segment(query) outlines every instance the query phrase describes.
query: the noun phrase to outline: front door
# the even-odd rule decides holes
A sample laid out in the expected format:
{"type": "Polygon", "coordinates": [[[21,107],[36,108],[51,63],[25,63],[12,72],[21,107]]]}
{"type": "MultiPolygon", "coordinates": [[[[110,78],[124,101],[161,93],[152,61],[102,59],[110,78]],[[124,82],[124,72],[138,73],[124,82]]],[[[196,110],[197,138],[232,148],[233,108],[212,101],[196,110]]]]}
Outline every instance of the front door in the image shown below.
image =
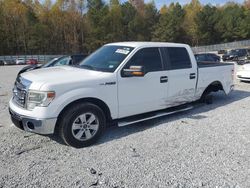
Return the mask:
{"type": "Polygon", "coordinates": [[[122,77],[121,72],[118,73],[118,90],[119,112],[119,118],[125,117],[161,109],[165,108],[164,104],[167,94],[167,89],[168,85],[167,78],[167,71],[164,70],[164,68],[159,48],[155,47],[146,48],[140,49],[136,52],[126,64],[122,69],[127,69],[131,66],[143,66],[145,69],[145,75],[142,77],[122,77]]]}

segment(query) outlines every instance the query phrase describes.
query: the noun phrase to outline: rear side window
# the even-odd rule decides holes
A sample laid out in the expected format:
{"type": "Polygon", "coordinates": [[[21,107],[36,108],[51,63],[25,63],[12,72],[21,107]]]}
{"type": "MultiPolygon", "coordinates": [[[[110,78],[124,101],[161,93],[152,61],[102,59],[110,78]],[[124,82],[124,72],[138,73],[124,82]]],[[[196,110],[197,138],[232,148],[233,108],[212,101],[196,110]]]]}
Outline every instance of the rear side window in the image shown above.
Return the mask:
{"type": "Polygon", "coordinates": [[[189,55],[186,49],[187,48],[179,47],[168,47],[164,49],[167,50],[167,53],[169,57],[170,63],[170,69],[182,69],[191,68],[192,66],[189,55]]]}
{"type": "Polygon", "coordinates": [[[150,48],[144,48],[136,52],[126,65],[125,68],[129,68],[131,66],[144,66],[146,72],[162,71],[163,69],[160,53],[158,48],[154,47],[150,48]]]}
{"type": "Polygon", "coordinates": [[[241,56],[245,56],[247,53],[248,52],[244,49],[240,49],[242,50],[239,50],[239,55],[241,56]]]}

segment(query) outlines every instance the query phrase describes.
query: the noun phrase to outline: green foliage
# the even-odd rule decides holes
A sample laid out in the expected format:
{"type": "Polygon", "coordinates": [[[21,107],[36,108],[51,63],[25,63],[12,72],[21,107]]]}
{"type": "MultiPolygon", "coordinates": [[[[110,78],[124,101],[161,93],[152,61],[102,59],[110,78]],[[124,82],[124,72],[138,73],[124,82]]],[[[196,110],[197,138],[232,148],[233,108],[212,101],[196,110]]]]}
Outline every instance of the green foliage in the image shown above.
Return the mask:
{"type": "Polygon", "coordinates": [[[243,7],[242,7],[237,4],[229,3],[231,4],[226,5],[222,12],[221,13],[221,17],[218,23],[217,24],[217,28],[221,35],[222,41],[226,42],[240,40],[245,39],[248,34],[249,31],[247,31],[245,25],[246,21],[243,7]]]}
{"type": "Polygon", "coordinates": [[[110,9],[108,13],[106,23],[107,21],[106,30],[107,34],[106,35],[106,41],[110,41],[113,42],[117,41],[121,41],[122,31],[122,15],[121,8],[120,4],[118,0],[111,0],[110,5],[110,9]]]}
{"type": "Polygon", "coordinates": [[[129,0],[125,2],[117,0],[47,0],[0,0],[0,55],[23,54],[36,54],[34,53],[46,54],[90,53],[102,45],[109,42],[124,41],[162,41],[187,43],[191,45],[203,45],[234,41],[245,39],[250,39],[250,1],[246,0],[243,5],[232,3],[228,3],[223,6],[202,5],[198,0],[192,0],[190,3],[183,6],[177,3],[173,3],[168,6],[164,4],[158,11],[153,0],[147,4],[142,0],[129,0]]]}
{"type": "Polygon", "coordinates": [[[216,25],[221,18],[220,12],[217,9],[217,8],[210,5],[206,5],[197,15],[195,20],[197,25],[197,37],[198,43],[202,45],[209,44],[213,44],[220,40],[221,35],[220,32],[216,29],[216,25]]]}
{"type": "Polygon", "coordinates": [[[153,33],[153,40],[156,41],[162,41],[177,42],[181,42],[183,38],[184,31],[182,27],[182,25],[184,17],[184,11],[180,4],[178,3],[174,4],[172,3],[169,8],[169,9],[166,14],[161,14],[159,22],[156,27],[154,32],[153,33]]]}
{"type": "Polygon", "coordinates": [[[89,52],[94,50],[105,43],[106,43],[106,38],[108,33],[105,31],[109,28],[107,28],[108,18],[109,9],[107,5],[104,5],[104,4],[101,0],[96,0],[94,6],[91,6],[88,11],[87,14],[87,22],[89,26],[88,32],[88,36],[87,40],[89,52]]]}
{"type": "Polygon", "coordinates": [[[149,3],[145,5],[144,18],[145,25],[144,30],[144,40],[149,41],[152,39],[152,34],[154,30],[156,23],[158,23],[159,19],[159,13],[156,7],[155,8],[155,4],[152,2],[153,3],[149,3]]]}
{"type": "Polygon", "coordinates": [[[131,25],[130,23],[134,20],[136,13],[137,13],[135,8],[128,2],[125,2],[125,3],[121,5],[122,22],[123,30],[122,28],[123,33],[121,37],[122,42],[123,41],[126,41],[133,40],[134,37],[129,25],[131,25]]]}
{"type": "Polygon", "coordinates": [[[198,26],[196,21],[197,17],[197,14],[201,12],[202,7],[199,1],[200,0],[192,0],[191,3],[184,6],[185,14],[184,18],[183,27],[185,28],[185,32],[189,34],[184,36],[185,40],[193,46],[197,45],[199,42],[197,35],[198,37],[198,26]]]}
{"type": "Polygon", "coordinates": [[[250,0],[249,3],[249,9],[246,9],[244,13],[245,14],[245,18],[243,22],[242,21],[242,26],[246,32],[246,38],[248,38],[249,40],[250,36],[250,0]]]}

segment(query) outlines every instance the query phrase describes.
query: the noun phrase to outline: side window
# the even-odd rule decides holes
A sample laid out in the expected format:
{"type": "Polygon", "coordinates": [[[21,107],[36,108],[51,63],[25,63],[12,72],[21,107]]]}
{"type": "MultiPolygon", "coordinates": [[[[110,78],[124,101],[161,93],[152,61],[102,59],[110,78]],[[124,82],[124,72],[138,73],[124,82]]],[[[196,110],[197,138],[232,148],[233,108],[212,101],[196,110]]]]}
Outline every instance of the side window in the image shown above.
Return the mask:
{"type": "Polygon", "coordinates": [[[242,52],[242,55],[245,56],[247,55],[247,50],[244,49],[242,52]]]}
{"type": "Polygon", "coordinates": [[[71,59],[70,57],[66,57],[56,62],[54,65],[55,66],[68,65],[71,59]]]}
{"type": "Polygon", "coordinates": [[[236,50],[237,55],[241,57],[242,55],[242,50],[236,50]]]}
{"type": "Polygon", "coordinates": [[[164,49],[168,52],[170,63],[170,68],[173,69],[180,69],[191,68],[192,66],[189,55],[186,49],[187,48],[181,47],[168,47],[164,49]]]}
{"type": "Polygon", "coordinates": [[[209,54],[207,54],[207,61],[212,61],[210,62],[216,61],[216,58],[213,56],[209,54]]]}
{"type": "Polygon", "coordinates": [[[203,54],[199,54],[195,55],[195,57],[198,62],[205,61],[206,61],[206,56],[203,54]]]}
{"type": "Polygon", "coordinates": [[[133,56],[125,66],[124,68],[128,68],[131,66],[143,66],[145,69],[146,74],[147,72],[162,71],[163,69],[160,53],[158,48],[154,47],[152,48],[145,48],[138,51],[133,56]]]}

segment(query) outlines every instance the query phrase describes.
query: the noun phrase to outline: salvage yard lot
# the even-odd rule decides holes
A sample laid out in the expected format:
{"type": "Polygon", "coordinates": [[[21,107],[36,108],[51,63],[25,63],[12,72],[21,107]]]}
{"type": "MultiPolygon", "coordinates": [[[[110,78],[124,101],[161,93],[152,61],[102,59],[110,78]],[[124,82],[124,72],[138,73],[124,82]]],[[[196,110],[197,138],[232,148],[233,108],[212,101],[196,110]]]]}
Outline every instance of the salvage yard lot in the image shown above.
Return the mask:
{"type": "Polygon", "coordinates": [[[236,82],[235,90],[229,96],[225,96],[222,92],[214,94],[214,103],[210,105],[196,104],[193,110],[120,128],[114,126],[109,128],[99,141],[93,146],[81,149],[75,149],[64,145],[54,136],[47,137],[24,132],[14,127],[10,121],[8,110],[8,102],[16,75],[22,66],[0,67],[0,187],[110,187],[210,187],[241,188],[250,187],[250,106],[250,83],[242,83],[236,82]]]}

